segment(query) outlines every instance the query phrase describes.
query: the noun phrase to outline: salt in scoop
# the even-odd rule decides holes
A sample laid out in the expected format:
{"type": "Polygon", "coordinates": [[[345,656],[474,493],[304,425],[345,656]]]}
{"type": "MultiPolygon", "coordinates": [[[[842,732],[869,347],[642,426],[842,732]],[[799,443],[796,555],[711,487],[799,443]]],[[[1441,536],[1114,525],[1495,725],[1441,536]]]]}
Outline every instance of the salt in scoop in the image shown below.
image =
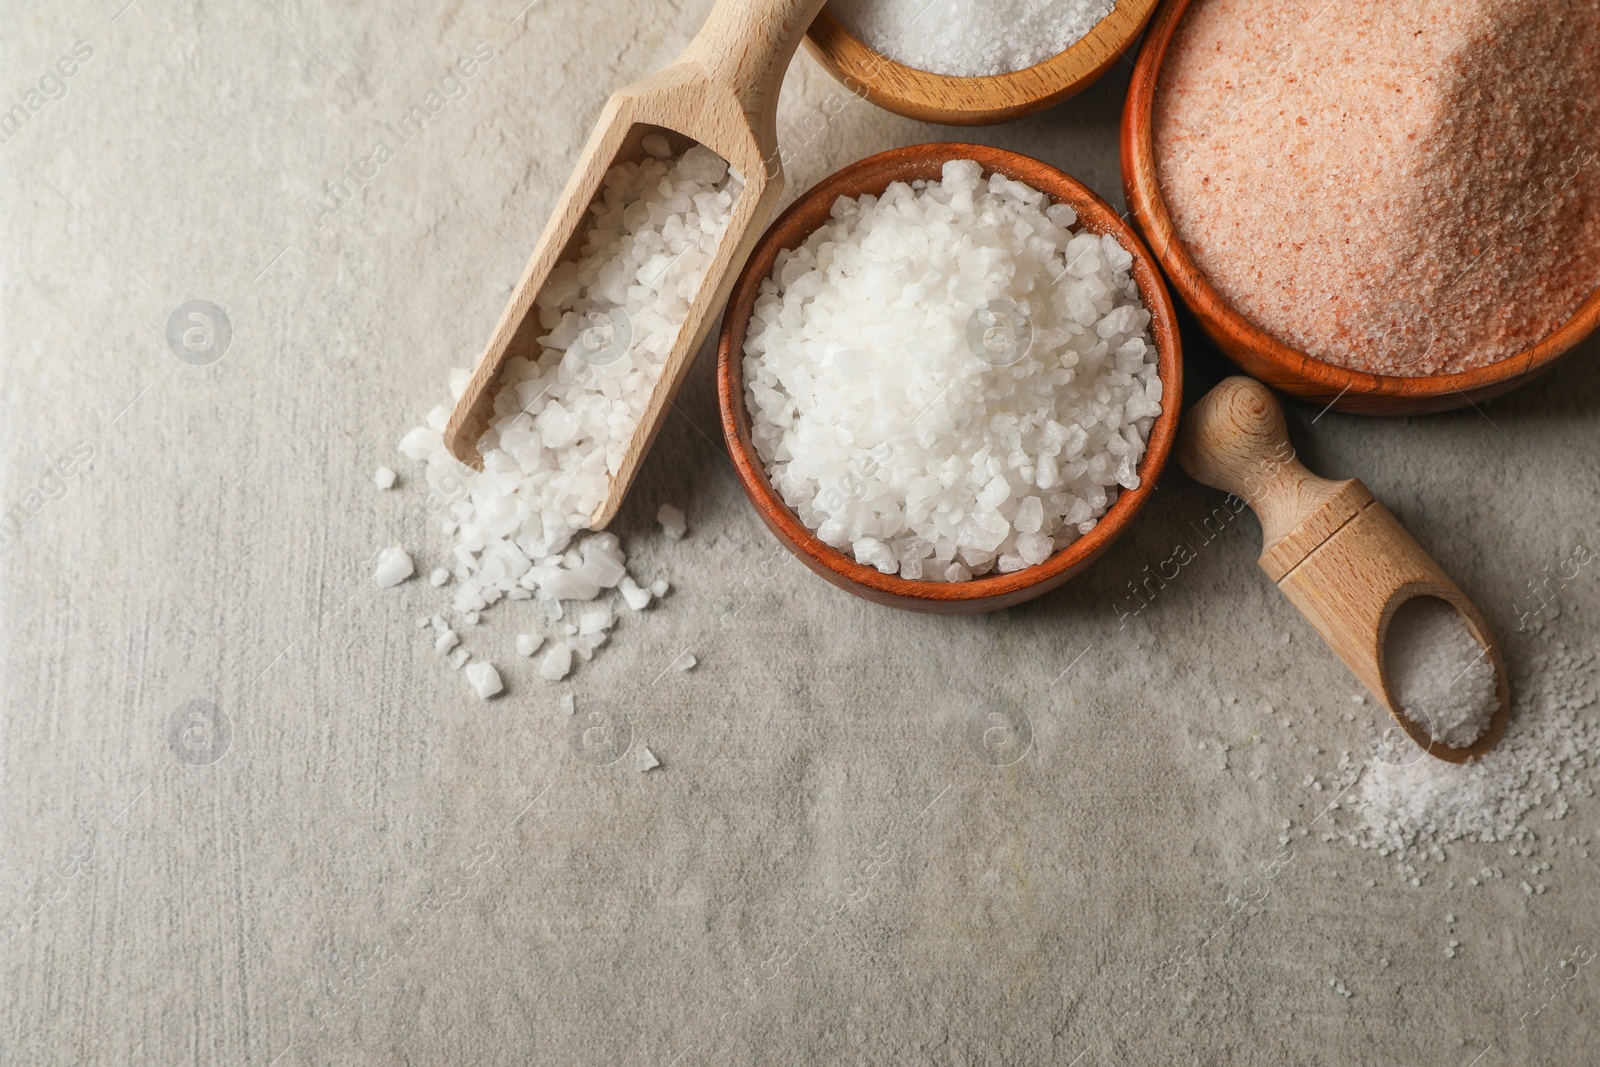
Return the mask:
{"type": "Polygon", "coordinates": [[[699,143],[723,158],[745,183],[714,258],[696,294],[617,471],[610,476],[607,494],[588,520],[590,529],[603,529],[615,515],[712,320],[782,193],[783,177],[777,146],[776,109],[781,80],[801,37],[825,0],[719,0],[698,34],[670,66],[615,93],[607,103],[469,381],[450,416],[443,436],[446,447],[461,462],[482,469],[477,444],[491,421],[497,380],[505,361],[520,354],[537,361],[542,330],[534,302],[554,267],[579,253],[590,208],[610,167],[645,158],[644,139],[653,134],[663,136],[678,154],[699,143]]]}
{"type": "Polygon", "coordinates": [[[1264,543],[1259,565],[1421,749],[1440,760],[1459,763],[1479,758],[1497,746],[1509,719],[1509,688],[1501,651],[1480,611],[1467,599],[1431,557],[1358,479],[1335,481],[1318,477],[1299,462],[1289,441],[1282,410],[1268,389],[1255,380],[1237,375],[1222,382],[1193,408],[1180,432],[1177,456],[1185,471],[1204,484],[1229,491],[1251,505],[1260,520],[1264,543]],[[1428,596],[1453,606],[1493,667],[1498,702],[1485,730],[1471,744],[1457,748],[1434,739],[1426,725],[1408,718],[1398,700],[1391,656],[1386,655],[1390,626],[1403,604],[1428,596]]]}

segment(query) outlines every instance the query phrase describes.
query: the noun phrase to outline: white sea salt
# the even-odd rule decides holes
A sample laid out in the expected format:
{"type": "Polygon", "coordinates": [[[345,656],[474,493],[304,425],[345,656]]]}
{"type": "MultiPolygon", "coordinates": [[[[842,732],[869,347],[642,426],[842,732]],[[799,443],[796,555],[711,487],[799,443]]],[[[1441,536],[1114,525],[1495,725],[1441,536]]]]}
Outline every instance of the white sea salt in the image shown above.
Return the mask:
{"type": "Polygon", "coordinates": [[[681,540],[687,532],[686,514],[680,509],[670,504],[662,504],[658,510],[657,519],[667,537],[674,541],[681,540]]]}
{"type": "Polygon", "coordinates": [[[670,589],[670,585],[668,581],[664,579],[657,579],[650,584],[649,590],[654,597],[658,599],[666,596],[670,589]]]}
{"type": "Polygon", "coordinates": [[[648,746],[641,744],[635,749],[635,768],[642,773],[660,766],[659,760],[655,756],[648,746]]]}
{"type": "Polygon", "coordinates": [[[459,636],[452,630],[448,629],[439,634],[435,642],[435,649],[442,654],[449,654],[459,643],[459,636]]]}
{"type": "Polygon", "coordinates": [[[1074,211],[998,174],[985,180],[976,161],[951,161],[938,182],[893,183],[881,197],[839,198],[831,220],[794,251],[780,253],[756,303],[745,345],[746,390],[756,448],[783,500],[823,541],[882,571],[914,579],[951,582],[1036,565],[1091,530],[1123,489],[1136,489],[1150,427],[1162,409],[1162,388],[1145,310],[1130,271],[1133,256],[1112,237],[1073,230],[1074,211]]]}
{"type": "Polygon", "coordinates": [[[686,651],[679,656],[672,664],[674,668],[681,672],[685,672],[690,670],[696,666],[698,662],[697,658],[691,653],[686,651]]]}
{"type": "Polygon", "coordinates": [[[648,607],[653,598],[651,590],[640,587],[631,576],[624,576],[618,585],[619,592],[627,606],[634,611],[641,611],[648,607]]]}
{"type": "Polygon", "coordinates": [[[561,696],[559,702],[559,708],[565,714],[570,716],[575,713],[576,708],[575,695],[568,693],[561,696]]]}
{"type": "MultiPolygon", "coordinates": [[[[540,598],[560,618],[560,600],[595,600],[625,577],[625,556],[615,535],[598,533],[572,545],[604,498],[712,259],[744,184],[722,159],[698,145],[673,159],[666,138],[652,133],[643,145],[650,159],[620,164],[607,173],[585,229],[577,259],[557,265],[535,300],[539,336],[536,355],[509,358],[501,373],[489,426],[482,437],[483,471],[476,472],[450,455],[441,438],[450,410],[442,405],[402,438],[398,449],[409,458],[426,464],[425,482],[442,507],[442,528],[452,540],[453,611],[478,612],[502,599],[540,598]]],[[[580,646],[560,646],[567,661],[556,676],[565,677],[574,647],[587,658],[604,638],[580,646]]],[[[451,396],[462,394],[471,372],[459,368],[451,374],[451,396]]],[[[554,649],[540,670],[557,670],[554,649]]]]}
{"type": "Polygon", "coordinates": [[[467,666],[465,673],[469,683],[479,698],[486,700],[503,691],[503,682],[497,670],[492,664],[480,661],[467,666]]]}
{"type": "Polygon", "coordinates": [[[374,473],[374,483],[379,490],[388,490],[396,483],[396,472],[387,466],[379,466],[374,473]]]}
{"type": "MultiPolygon", "coordinates": [[[[1594,680],[1595,654],[1554,643],[1530,659],[1525,676],[1519,673],[1508,730],[1499,745],[1482,759],[1466,765],[1450,764],[1425,755],[1396,729],[1385,736],[1395,746],[1380,745],[1345,805],[1355,814],[1339,828],[1345,841],[1395,857],[1404,872],[1420,881],[1419,862],[1442,859],[1447,845],[1462,841],[1506,844],[1513,854],[1529,850],[1540,840],[1530,821],[1550,822],[1565,817],[1573,797],[1594,795],[1596,754],[1600,749],[1600,722],[1590,710],[1596,703],[1594,680]]],[[[1477,882],[1504,876],[1498,868],[1483,867],[1477,882]]]]}
{"type": "Polygon", "coordinates": [[[1083,37],[1112,10],[1115,0],[831,0],[827,8],[843,27],[875,51],[905,65],[929,72],[960,76],[993,75],[1027,68],[1058,54],[1083,37]]]}
{"type": "Polygon", "coordinates": [[[434,569],[430,574],[429,579],[430,585],[436,587],[440,587],[444,585],[449,581],[450,575],[448,570],[442,567],[434,569]]]}
{"type": "Polygon", "coordinates": [[[447,661],[452,668],[458,670],[470,660],[471,655],[470,651],[464,648],[458,648],[447,657],[447,661]]]}
{"type": "Polygon", "coordinates": [[[518,634],[515,639],[515,646],[518,653],[525,657],[531,657],[544,642],[544,637],[539,634],[518,634]]]}
{"type": "Polygon", "coordinates": [[[378,557],[374,572],[374,580],[380,588],[388,588],[396,585],[413,575],[415,570],[412,558],[402,547],[394,546],[383,550],[378,557]]]}
{"type": "Polygon", "coordinates": [[[571,648],[566,643],[557,643],[543,657],[539,666],[539,675],[549,681],[558,681],[565,678],[571,669],[573,657],[571,648]]]}
{"type": "Polygon", "coordinates": [[[1433,740],[1455,748],[1470,746],[1486,729],[1499,705],[1496,669],[1458,611],[1444,600],[1425,596],[1411,598],[1400,607],[1391,622],[1385,644],[1385,672],[1399,704],[1408,718],[1426,728],[1433,740]]]}

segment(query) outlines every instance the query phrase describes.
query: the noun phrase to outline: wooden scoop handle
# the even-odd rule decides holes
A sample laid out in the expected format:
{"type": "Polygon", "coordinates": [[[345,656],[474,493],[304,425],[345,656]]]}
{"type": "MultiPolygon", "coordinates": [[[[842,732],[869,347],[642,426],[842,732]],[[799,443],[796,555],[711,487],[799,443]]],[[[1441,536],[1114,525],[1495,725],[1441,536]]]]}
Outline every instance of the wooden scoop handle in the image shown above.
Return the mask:
{"type": "Polygon", "coordinates": [[[774,121],[779,88],[786,70],[807,28],[823,5],[824,0],[719,0],[694,38],[679,57],[679,62],[697,63],[709,80],[731,91],[754,126],[762,120],[774,121]]]}
{"type": "Polygon", "coordinates": [[[1336,497],[1358,483],[1334,481],[1314,475],[1298,459],[1289,439],[1282,409],[1267,388],[1251,378],[1236,375],[1223,381],[1194,406],[1185,419],[1176,454],[1182,468],[1199,482],[1229,492],[1250,504],[1262,524],[1265,555],[1336,497]]]}

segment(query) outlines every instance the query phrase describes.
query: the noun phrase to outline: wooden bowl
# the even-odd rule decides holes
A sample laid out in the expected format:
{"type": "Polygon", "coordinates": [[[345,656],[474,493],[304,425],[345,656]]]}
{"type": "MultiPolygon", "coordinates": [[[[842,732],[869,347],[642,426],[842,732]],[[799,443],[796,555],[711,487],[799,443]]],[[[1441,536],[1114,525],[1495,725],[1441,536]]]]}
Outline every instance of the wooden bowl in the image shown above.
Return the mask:
{"type": "Polygon", "coordinates": [[[761,238],[735,283],[725,314],[718,349],[718,392],[723,429],[737,477],[768,528],[810,568],[832,584],[878,604],[924,612],[948,614],[983,612],[1014,605],[1051,591],[1090,564],[1117,539],[1148,498],[1173,448],[1182,396],[1181,348],[1172,305],[1155,262],[1134,232],[1106,202],[1068,175],[1039,161],[1003,149],[960,143],[933,143],[892,150],[858,161],[811,188],[781,215],[761,238]],[[779,251],[797,247],[830,218],[830,208],[840,196],[880,195],[892,182],[939,178],[945,161],[975,159],[988,175],[997,171],[1074,207],[1079,226],[1093,233],[1114,235],[1133,255],[1132,273],[1151,317],[1150,329],[1158,354],[1158,372],[1163,384],[1163,411],[1151,427],[1147,450],[1139,466],[1140,488],[1122,491],[1092,531],[1038,565],[1011,573],[952,583],[905,579],[859,563],[821,540],[797,518],[774,489],[752,440],[743,375],[744,342],[761,283],[770,275],[779,251]]]}
{"type": "Polygon", "coordinates": [[[1165,56],[1190,0],[1165,0],[1152,20],[1133,74],[1121,126],[1121,157],[1125,194],[1136,222],[1182,300],[1196,316],[1205,332],[1235,364],[1267,385],[1322,407],[1329,406],[1353,413],[1390,415],[1423,414],[1460,408],[1504,393],[1547,369],[1600,326],[1600,289],[1590,296],[1564,325],[1529,349],[1481,368],[1453,374],[1405,377],[1365,373],[1318,360],[1279,341],[1234,309],[1211,284],[1177,236],[1157,179],[1153,138],[1153,105],[1165,56]]]}
{"type": "Polygon", "coordinates": [[[1126,53],[1149,18],[1157,0],[1118,0],[1112,11],[1084,37],[1056,55],[1032,67],[996,76],[962,77],[930,73],[887,59],[844,29],[825,7],[813,22],[804,41],[810,53],[851,92],[897,114],[922,121],[956,125],[982,125],[1010,121],[1054,105],[1089,86],[1126,53]]]}

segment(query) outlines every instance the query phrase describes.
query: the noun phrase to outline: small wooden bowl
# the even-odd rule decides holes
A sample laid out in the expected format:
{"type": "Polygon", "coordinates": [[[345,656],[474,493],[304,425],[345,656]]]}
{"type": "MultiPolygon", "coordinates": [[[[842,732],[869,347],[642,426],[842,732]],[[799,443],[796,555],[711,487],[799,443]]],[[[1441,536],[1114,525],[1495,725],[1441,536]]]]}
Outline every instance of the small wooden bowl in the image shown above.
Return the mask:
{"type": "Polygon", "coordinates": [[[1010,121],[1057,104],[1092,84],[1131,46],[1153,11],[1157,0],[1118,0],[1112,11],[1085,36],[1061,52],[1030,68],[994,76],[966,77],[936,74],[900,64],[878,53],[844,29],[825,7],[813,22],[804,40],[812,56],[849,90],[890,111],[916,120],[953,125],[983,125],[1010,121]]]}
{"type": "Polygon", "coordinates": [[[1182,396],[1181,348],[1172,305],[1155,262],[1132,229],[1102,199],[1068,175],[1037,160],[998,148],[960,143],[931,143],[896,149],[868,157],[832,175],[803,194],[763,234],[737,280],[724,315],[718,350],[718,392],[723,429],[737,477],[766,525],[809,568],[834,585],[879,604],[928,613],[955,614],[990,611],[1024,602],[1056,588],[1100,556],[1119,536],[1147,500],[1173,448],[1182,396]],[[771,274],[778,252],[797,247],[830,218],[830,208],[840,196],[880,195],[892,182],[939,178],[945,161],[975,159],[987,174],[997,171],[1074,207],[1080,228],[1116,237],[1133,255],[1132,273],[1151,317],[1150,331],[1158,353],[1158,372],[1163,384],[1163,411],[1154,422],[1139,470],[1140,488],[1122,491],[1094,529],[1042,563],[1016,572],[951,583],[905,579],[859,563],[821,540],[797,518],[774,489],[752,439],[743,375],[744,342],[761,283],[771,274]]]}
{"type": "Polygon", "coordinates": [[[1546,370],[1600,326],[1600,289],[1590,296],[1564,325],[1529,349],[1481,368],[1453,374],[1407,377],[1368,374],[1321,361],[1280,342],[1233,308],[1210,283],[1178,238],[1156,176],[1153,107],[1164,59],[1190,0],[1165,0],[1151,22],[1132,79],[1121,126],[1121,157],[1125,193],[1134,218],[1176,290],[1211,339],[1238,367],[1267,385],[1320,406],[1330,406],[1353,413],[1390,415],[1423,414],[1460,408],[1506,392],[1546,370]]]}

